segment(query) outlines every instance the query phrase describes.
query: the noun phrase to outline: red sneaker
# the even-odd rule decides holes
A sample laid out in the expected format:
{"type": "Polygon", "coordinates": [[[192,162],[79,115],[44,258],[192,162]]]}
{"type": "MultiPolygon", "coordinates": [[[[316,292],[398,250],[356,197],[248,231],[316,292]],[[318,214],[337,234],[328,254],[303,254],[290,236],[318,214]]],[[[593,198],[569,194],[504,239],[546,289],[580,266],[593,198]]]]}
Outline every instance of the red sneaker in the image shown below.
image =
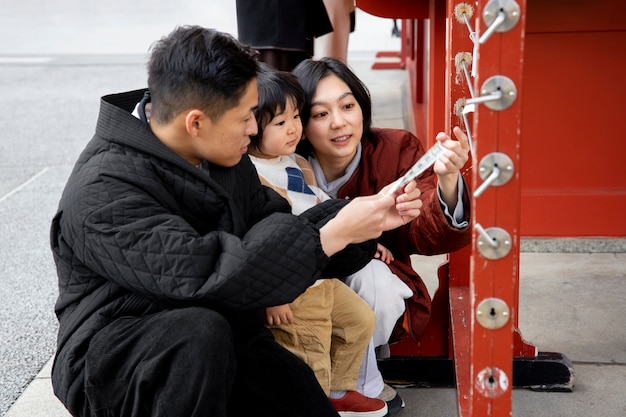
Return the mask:
{"type": "Polygon", "coordinates": [[[386,402],[375,398],[366,397],[356,391],[348,391],[341,399],[335,399],[329,398],[332,404],[341,417],[384,417],[387,413],[388,410],[386,402]]]}

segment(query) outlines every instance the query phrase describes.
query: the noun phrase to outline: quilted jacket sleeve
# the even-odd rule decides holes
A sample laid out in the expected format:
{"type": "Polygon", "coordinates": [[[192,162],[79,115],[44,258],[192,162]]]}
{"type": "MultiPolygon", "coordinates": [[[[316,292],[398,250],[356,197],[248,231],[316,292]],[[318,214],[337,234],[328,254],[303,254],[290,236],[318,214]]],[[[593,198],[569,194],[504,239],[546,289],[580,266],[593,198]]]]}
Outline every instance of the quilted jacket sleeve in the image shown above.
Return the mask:
{"type": "Polygon", "coordinates": [[[146,185],[131,188],[126,182],[121,190],[118,181],[106,180],[80,185],[72,195],[72,202],[65,205],[59,220],[64,240],[73,252],[73,263],[80,264],[104,279],[145,297],[165,303],[190,303],[230,309],[251,309],[290,302],[316,280],[328,260],[321,247],[317,228],[305,219],[287,214],[274,214],[259,222],[241,238],[218,228],[202,236],[182,217],[165,208],[162,202],[145,191],[146,185]]]}
{"type": "MultiPolygon", "coordinates": [[[[332,256],[329,262],[322,272],[322,277],[344,277],[352,274],[361,269],[372,260],[377,248],[377,240],[371,240],[360,244],[353,244],[349,245],[343,250],[332,256]]],[[[319,228],[325,224],[337,214],[335,213],[348,203],[348,200],[338,199],[330,199],[316,205],[300,215],[312,222],[319,228]]]]}

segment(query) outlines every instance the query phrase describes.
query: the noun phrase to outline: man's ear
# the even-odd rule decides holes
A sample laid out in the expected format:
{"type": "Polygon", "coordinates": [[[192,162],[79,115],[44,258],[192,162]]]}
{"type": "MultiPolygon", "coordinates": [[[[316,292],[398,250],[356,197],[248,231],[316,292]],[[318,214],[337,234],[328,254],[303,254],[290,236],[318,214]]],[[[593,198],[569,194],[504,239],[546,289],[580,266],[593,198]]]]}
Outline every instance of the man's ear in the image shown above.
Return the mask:
{"type": "Polygon", "coordinates": [[[205,113],[198,109],[192,109],[187,112],[185,119],[185,127],[187,131],[190,136],[195,137],[199,136],[200,128],[206,127],[205,124],[210,123],[210,119],[205,115],[205,113]]]}

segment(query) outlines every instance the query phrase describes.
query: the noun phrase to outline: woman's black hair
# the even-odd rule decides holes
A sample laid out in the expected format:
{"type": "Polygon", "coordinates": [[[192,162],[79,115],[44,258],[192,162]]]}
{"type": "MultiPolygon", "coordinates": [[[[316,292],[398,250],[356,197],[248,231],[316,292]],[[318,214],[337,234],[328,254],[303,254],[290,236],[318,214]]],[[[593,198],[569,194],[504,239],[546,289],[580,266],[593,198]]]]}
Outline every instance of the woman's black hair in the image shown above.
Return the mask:
{"type": "Polygon", "coordinates": [[[279,71],[275,70],[264,63],[260,63],[260,68],[257,78],[258,100],[258,105],[254,112],[258,127],[258,134],[250,137],[252,147],[258,150],[262,140],[264,129],[276,115],[281,113],[286,109],[288,101],[291,100],[301,115],[304,102],[304,93],[300,84],[295,76],[289,72],[279,71]]]}
{"type": "Polygon", "coordinates": [[[311,102],[316,89],[320,81],[327,76],[334,75],[346,83],[360,106],[363,114],[363,136],[367,137],[371,136],[372,114],[371,97],[369,91],[362,81],[357,77],[349,67],[340,61],[333,58],[325,57],[318,60],[308,59],[303,61],[293,70],[293,74],[297,77],[304,91],[305,97],[304,105],[301,112],[301,116],[303,127],[307,125],[311,115],[311,102]]]}

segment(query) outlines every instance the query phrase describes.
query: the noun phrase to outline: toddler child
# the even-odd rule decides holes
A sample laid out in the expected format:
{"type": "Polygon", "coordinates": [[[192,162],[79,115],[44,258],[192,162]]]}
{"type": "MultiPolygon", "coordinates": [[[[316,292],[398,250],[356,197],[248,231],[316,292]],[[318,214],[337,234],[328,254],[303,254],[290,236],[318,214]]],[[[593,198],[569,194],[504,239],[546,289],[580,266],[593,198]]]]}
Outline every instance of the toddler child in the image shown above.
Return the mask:
{"type": "MultiPolygon", "coordinates": [[[[369,305],[351,289],[338,279],[320,279],[290,304],[266,308],[267,323],[279,343],[311,366],[320,384],[341,416],[357,416],[380,417],[387,415],[387,405],[383,400],[365,397],[355,390],[360,365],[374,332],[375,318],[369,305]]],[[[294,153],[303,131],[299,113],[305,96],[296,77],[289,73],[276,71],[263,65],[257,78],[259,99],[255,114],[258,126],[258,135],[251,137],[249,155],[257,169],[261,182],[276,191],[290,202],[293,214],[299,214],[329,197],[317,187],[314,175],[308,161],[294,153]]],[[[391,259],[391,254],[380,245],[376,255],[383,261],[391,259]]]]}

